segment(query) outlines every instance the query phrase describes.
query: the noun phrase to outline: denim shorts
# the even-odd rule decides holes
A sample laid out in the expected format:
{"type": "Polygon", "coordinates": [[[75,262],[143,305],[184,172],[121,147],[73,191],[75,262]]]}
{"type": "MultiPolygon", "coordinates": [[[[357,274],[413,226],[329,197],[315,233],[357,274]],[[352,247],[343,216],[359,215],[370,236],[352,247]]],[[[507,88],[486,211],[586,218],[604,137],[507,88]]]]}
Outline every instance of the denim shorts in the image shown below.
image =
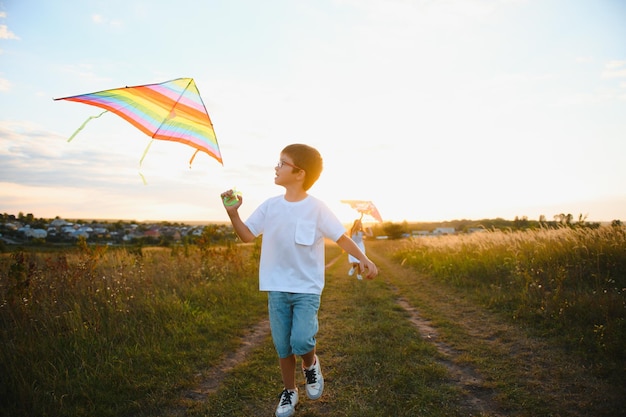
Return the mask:
{"type": "Polygon", "coordinates": [[[268,292],[268,307],[271,332],[275,348],[280,358],[285,358],[294,354],[299,356],[311,352],[316,344],[316,335],[319,328],[317,315],[320,305],[321,296],[317,294],[311,294],[276,292],[268,292]]]}

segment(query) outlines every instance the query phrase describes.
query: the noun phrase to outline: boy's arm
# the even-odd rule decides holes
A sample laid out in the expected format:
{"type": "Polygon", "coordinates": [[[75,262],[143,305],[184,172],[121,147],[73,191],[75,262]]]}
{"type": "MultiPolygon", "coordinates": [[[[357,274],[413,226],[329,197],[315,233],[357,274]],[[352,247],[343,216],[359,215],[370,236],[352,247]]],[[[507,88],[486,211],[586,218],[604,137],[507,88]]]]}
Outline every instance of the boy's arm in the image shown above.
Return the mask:
{"type": "Polygon", "coordinates": [[[373,279],[378,273],[377,267],[360,249],[353,240],[344,234],[339,238],[336,242],[342,249],[354,257],[359,259],[360,263],[359,267],[361,273],[364,273],[366,269],[367,271],[365,278],[369,279],[373,279]]]}
{"type": "Polygon", "coordinates": [[[242,197],[237,195],[238,202],[230,206],[225,204],[225,197],[231,197],[233,191],[229,190],[221,194],[222,199],[227,213],[231,222],[235,232],[244,243],[252,242],[255,238],[255,237],[239,216],[238,209],[242,204],[242,197]]]}

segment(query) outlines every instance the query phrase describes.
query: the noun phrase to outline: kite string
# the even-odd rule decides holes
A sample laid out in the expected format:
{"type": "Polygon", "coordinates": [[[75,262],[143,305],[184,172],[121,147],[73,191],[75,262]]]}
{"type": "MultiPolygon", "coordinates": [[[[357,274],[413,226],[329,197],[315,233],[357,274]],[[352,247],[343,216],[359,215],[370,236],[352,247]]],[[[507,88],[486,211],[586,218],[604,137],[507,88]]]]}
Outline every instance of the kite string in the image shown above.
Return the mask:
{"type": "Polygon", "coordinates": [[[106,110],[96,116],[90,116],[70,137],[67,141],[68,142],[69,142],[84,128],[87,123],[93,119],[98,118],[108,111],[109,110],[106,110]]]}

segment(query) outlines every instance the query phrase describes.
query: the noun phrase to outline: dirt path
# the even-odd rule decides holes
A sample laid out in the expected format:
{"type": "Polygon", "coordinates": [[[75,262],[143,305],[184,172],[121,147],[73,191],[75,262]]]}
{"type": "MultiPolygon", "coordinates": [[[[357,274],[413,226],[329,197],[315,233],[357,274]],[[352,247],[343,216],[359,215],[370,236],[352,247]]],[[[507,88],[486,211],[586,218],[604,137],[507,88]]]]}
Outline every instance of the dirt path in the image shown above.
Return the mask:
{"type": "Polygon", "coordinates": [[[199,385],[191,389],[184,392],[184,397],[197,401],[202,401],[206,400],[207,396],[217,391],[220,383],[229,371],[239,364],[246,360],[251,351],[270,335],[269,319],[264,319],[251,328],[243,337],[239,348],[224,358],[220,365],[211,369],[202,379],[199,385]]]}
{"type": "MultiPolygon", "coordinates": [[[[483,378],[471,367],[457,363],[457,359],[460,353],[447,344],[440,340],[437,330],[433,327],[431,322],[420,315],[417,309],[410,305],[408,301],[400,295],[398,288],[392,285],[390,281],[384,277],[385,273],[395,276],[403,269],[393,264],[387,259],[382,257],[378,254],[373,256],[370,250],[370,255],[381,269],[381,274],[397,297],[397,302],[409,315],[409,319],[419,332],[423,339],[433,344],[444,359],[439,362],[450,372],[450,379],[460,386],[465,394],[462,407],[471,415],[481,415],[497,417],[506,415],[501,414],[492,398],[493,394],[492,390],[485,388],[483,378]]],[[[346,256],[341,254],[326,265],[327,269],[346,256]]],[[[409,273],[407,270],[401,273],[409,273]]]]}
{"type": "MultiPolygon", "coordinates": [[[[419,312],[402,297],[398,296],[397,302],[410,316],[410,320],[419,331],[422,337],[434,344],[445,359],[440,361],[448,370],[453,381],[463,387],[466,397],[464,404],[470,415],[487,415],[496,417],[501,416],[492,400],[492,393],[483,387],[484,382],[479,374],[470,367],[458,364],[455,360],[459,353],[439,339],[437,332],[429,321],[420,316],[419,312]]],[[[207,396],[215,392],[225,375],[239,363],[243,362],[252,350],[262,342],[269,334],[269,324],[267,320],[263,320],[251,329],[242,339],[240,348],[225,358],[220,365],[214,368],[204,376],[199,385],[190,390],[186,390],[183,394],[187,401],[206,401],[207,396]]],[[[330,268],[338,261],[344,258],[343,254],[329,261],[325,268],[330,268]]],[[[384,268],[388,270],[393,268],[390,263],[383,261],[384,268]]],[[[391,285],[392,290],[397,294],[399,290],[391,285]]],[[[376,261],[381,262],[380,258],[376,261]]]]}
{"type": "Polygon", "coordinates": [[[419,314],[418,310],[411,306],[408,301],[401,297],[398,297],[397,302],[410,316],[410,321],[418,330],[423,339],[428,341],[434,345],[443,358],[438,362],[446,367],[450,375],[450,380],[462,388],[464,395],[462,402],[462,408],[470,415],[481,415],[498,417],[506,415],[500,412],[496,403],[493,399],[494,395],[493,390],[486,387],[484,379],[475,369],[467,365],[463,365],[458,362],[461,352],[457,351],[440,339],[436,330],[429,321],[425,319],[419,314]]]}

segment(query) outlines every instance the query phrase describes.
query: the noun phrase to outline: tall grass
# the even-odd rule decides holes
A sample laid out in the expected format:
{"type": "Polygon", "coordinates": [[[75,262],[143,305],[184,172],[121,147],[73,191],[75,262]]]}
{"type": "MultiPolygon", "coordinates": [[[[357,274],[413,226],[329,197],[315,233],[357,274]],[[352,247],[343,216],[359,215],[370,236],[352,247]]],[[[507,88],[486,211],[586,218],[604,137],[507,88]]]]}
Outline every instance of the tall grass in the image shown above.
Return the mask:
{"type": "Polygon", "coordinates": [[[76,251],[43,254],[19,252],[4,254],[0,263],[0,415],[109,416],[127,415],[143,408],[158,406],[169,393],[191,383],[192,377],[197,371],[216,363],[225,351],[233,348],[242,330],[265,312],[265,305],[258,290],[256,246],[152,248],[119,250],[84,245],[76,251]]]}
{"type": "Polygon", "coordinates": [[[623,379],[626,361],[625,345],[626,339],[626,234],[624,229],[615,227],[594,228],[566,228],[511,232],[497,231],[475,234],[411,239],[395,252],[395,258],[437,279],[464,290],[483,303],[506,314],[545,335],[557,338],[579,352],[596,365],[598,371],[623,379]]]}

